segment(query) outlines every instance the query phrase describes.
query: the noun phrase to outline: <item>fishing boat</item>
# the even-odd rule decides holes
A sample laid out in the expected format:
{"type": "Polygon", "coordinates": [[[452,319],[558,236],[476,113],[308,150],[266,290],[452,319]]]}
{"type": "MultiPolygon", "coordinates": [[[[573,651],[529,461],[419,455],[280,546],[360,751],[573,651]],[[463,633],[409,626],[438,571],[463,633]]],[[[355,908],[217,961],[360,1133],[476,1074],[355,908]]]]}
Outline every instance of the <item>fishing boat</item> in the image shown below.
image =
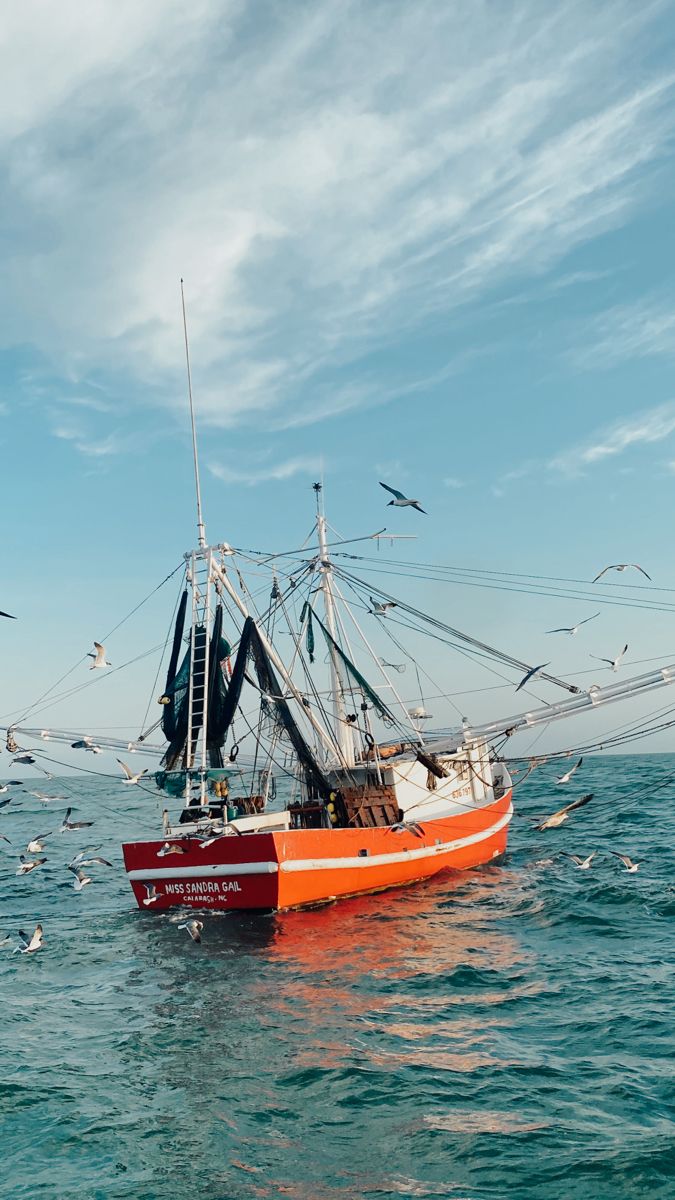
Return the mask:
{"type": "Polygon", "coordinates": [[[158,721],[130,742],[87,734],[11,726],[7,732],[8,749],[17,747],[15,735],[70,743],[76,750],[138,751],[161,759],[153,781],[166,800],[156,837],[123,843],[124,864],[138,907],[153,911],[177,906],[213,910],[290,910],[411,884],[448,870],[466,871],[503,857],[513,812],[511,779],[502,748],[516,734],[675,683],[675,665],[603,687],[593,685],[586,691],[455,628],[356,574],[349,560],[354,557],[327,524],[321,483],[314,484],[315,510],[309,544],[281,555],[234,549],[228,542],[208,543],[203,516],[188,352],[188,379],[197,509],[197,547],[184,555],[184,579],[177,604],[158,721]],[[461,720],[457,728],[430,732],[423,696],[413,709],[401,695],[397,675],[405,666],[387,662],[373,643],[386,633],[416,673],[418,660],[400,639],[405,629],[424,632],[471,656],[501,664],[529,680],[533,675],[567,692],[563,700],[483,724],[461,720]],[[269,575],[263,601],[246,579],[247,569],[269,575]],[[156,745],[147,739],[160,726],[166,741],[156,745]]]}

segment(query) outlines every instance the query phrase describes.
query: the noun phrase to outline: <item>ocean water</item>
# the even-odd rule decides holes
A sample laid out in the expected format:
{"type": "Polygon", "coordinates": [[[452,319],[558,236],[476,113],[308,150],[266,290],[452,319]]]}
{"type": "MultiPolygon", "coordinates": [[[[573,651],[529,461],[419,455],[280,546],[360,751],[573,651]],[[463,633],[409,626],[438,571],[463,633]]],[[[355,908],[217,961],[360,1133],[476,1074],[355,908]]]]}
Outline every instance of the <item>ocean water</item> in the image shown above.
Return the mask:
{"type": "Polygon", "coordinates": [[[98,780],[56,781],[49,788],[73,799],[77,817],[95,821],[93,829],[53,836],[44,868],[17,879],[15,858],[31,835],[58,827],[66,806],[19,795],[0,815],[0,880],[0,936],[44,924],[45,946],[31,956],[0,949],[0,1019],[2,1194],[15,1200],[237,1200],[252,1197],[334,1200],[445,1197],[455,1200],[671,1200],[675,1193],[675,967],[675,756],[590,758],[567,788],[554,788],[554,764],[534,773],[518,791],[508,857],[498,865],[304,913],[280,915],[206,914],[201,946],[176,927],[177,916],[137,911],[123,873],[119,843],[124,837],[156,833],[158,806],[149,794],[98,780]],[[91,868],[95,882],[76,895],[64,865],[86,843],[98,844],[115,869],[91,868]],[[589,790],[596,798],[559,830],[536,833],[529,819],[589,790]],[[557,852],[584,853],[600,851],[590,871],[579,871],[557,852]],[[625,851],[644,863],[636,875],[625,874],[608,850],[625,851]]]}

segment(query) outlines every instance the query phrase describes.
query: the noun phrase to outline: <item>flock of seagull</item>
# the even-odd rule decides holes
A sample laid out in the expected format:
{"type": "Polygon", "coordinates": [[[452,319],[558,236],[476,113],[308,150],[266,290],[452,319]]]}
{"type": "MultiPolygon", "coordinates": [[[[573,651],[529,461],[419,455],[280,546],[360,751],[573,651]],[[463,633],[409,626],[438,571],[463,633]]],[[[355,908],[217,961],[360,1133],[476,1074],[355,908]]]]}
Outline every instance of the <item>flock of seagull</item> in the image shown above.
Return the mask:
{"type": "MultiPolygon", "coordinates": [[[[26,846],[26,853],[19,854],[17,876],[27,875],[42,867],[48,861],[46,856],[27,858],[25,854],[42,855],[48,839],[60,834],[91,827],[92,821],[71,821],[72,808],[68,807],[58,830],[32,836],[26,846]]],[[[110,861],[96,854],[99,846],[89,846],[75,855],[65,868],[74,875],[73,888],[78,893],[93,881],[84,868],[97,865],[112,867],[110,861]]],[[[568,821],[572,813],[588,804],[593,798],[593,793],[587,793],[544,818],[537,818],[536,831],[544,831],[559,827],[568,821]]],[[[39,922],[31,936],[19,929],[19,944],[13,947],[14,953],[31,954],[43,947],[43,925],[39,922]]],[[[39,765],[33,754],[17,745],[9,732],[6,746],[13,754],[11,765],[39,765]]],[[[419,500],[408,498],[401,492],[384,483],[379,484],[395,497],[388,504],[398,507],[410,507],[425,514],[419,500]]],[[[93,659],[90,670],[110,668],[104,644],[94,641],[94,651],[86,655],[93,659]]],[[[560,855],[570,860],[578,870],[589,870],[597,856],[596,850],[584,857],[561,850],[560,855]]],[[[651,580],[646,571],[637,563],[608,564],[592,581],[597,582],[610,571],[623,572],[632,568],[651,580]]],[[[599,612],[568,626],[549,629],[545,633],[576,636],[582,626],[596,619],[599,612]]],[[[200,943],[204,923],[196,918],[177,925],[196,943],[200,943]]],[[[116,759],[123,772],[122,783],[135,786],[148,772],[147,768],[135,773],[120,759],[116,759]]],[[[628,643],[613,659],[590,655],[616,673],[628,649],[628,643]]],[[[619,860],[627,873],[635,874],[641,866],[627,855],[613,850],[609,853],[619,860]]],[[[538,676],[550,663],[543,663],[531,668],[516,686],[518,692],[538,676]]],[[[372,614],[382,616],[397,605],[392,601],[377,601],[371,595],[372,614]]],[[[91,737],[85,737],[73,743],[72,748],[95,753],[102,752],[91,737]]],[[[567,785],[583,764],[582,757],[555,781],[557,786],[567,785]]],[[[146,885],[145,907],[151,905],[159,899],[154,885],[146,885]]],[[[63,801],[62,797],[35,791],[30,793],[44,803],[63,801]]],[[[180,853],[183,849],[166,842],[157,855],[180,853]]],[[[7,793],[10,786],[23,787],[23,782],[16,780],[0,786],[0,794],[7,793]]],[[[12,801],[12,796],[0,801],[0,811],[6,810],[12,801]]],[[[12,937],[6,936],[0,940],[0,949],[10,944],[12,937]]],[[[15,619],[11,614],[0,611],[0,617],[15,619]]],[[[0,839],[11,845],[10,838],[0,833],[0,839]]],[[[42,771],[50,779],[49,771],[42,771]]]]}

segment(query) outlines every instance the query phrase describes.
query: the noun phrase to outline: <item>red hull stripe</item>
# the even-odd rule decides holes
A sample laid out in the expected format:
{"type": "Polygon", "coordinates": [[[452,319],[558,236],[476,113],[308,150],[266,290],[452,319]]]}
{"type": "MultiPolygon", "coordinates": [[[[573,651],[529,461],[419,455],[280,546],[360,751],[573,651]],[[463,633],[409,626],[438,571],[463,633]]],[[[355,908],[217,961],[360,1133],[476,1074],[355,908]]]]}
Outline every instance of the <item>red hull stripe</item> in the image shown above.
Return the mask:
{"type": "Polygon", "coordinates": [[[510,803],[508,809],[495,824],[477,832],[439,844],[394,853],[310,859],[287,860],[280,863],[269,861],[234,863],[223,865],[207,865],[196,867],[161,868],[152,866],[127,872],[131,881],[214,878],[247,875],[263,875],[283,873],[380,867],[436,857],[482,842],[498,833],[510,823],[514,808],[510,803]]]}

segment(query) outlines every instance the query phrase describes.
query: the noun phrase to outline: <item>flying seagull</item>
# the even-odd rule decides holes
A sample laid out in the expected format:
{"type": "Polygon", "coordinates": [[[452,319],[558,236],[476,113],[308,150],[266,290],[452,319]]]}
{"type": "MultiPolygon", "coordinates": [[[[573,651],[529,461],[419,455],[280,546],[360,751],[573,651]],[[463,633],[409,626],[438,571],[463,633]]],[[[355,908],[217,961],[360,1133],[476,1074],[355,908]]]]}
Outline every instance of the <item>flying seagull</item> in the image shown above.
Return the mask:
{"type": "Polygon", "coordinates": [[[16,873],[17,876],[23,875],[29,873],[43,865],[47,861],[46,857],[31,860],[27,860],[24,855],[19,855],[20,865],[16,873]]]}
{"type": "Polygon", "coordinates": [[[31,754],[24,752],[12,759],[10,765],[32,765],[36,763],[36,759],[31,754]]]}
{"type": "Polygon", "coordinates": [[[613,851],[609,851],[622,862],[625,868],[628,873],[636,873],[638,870],[641,864],[632,862],[629,856],[613,851]]]}
{"type": "Polygon", "coordinates": [[[410,507],[414,508],[418,511],[427,515],[425,511],[421,506],[418,500],[406,498],[403,493],[380,481],[380,485],[396,498],[391,501],[387,504],[399,507],[410,507]]]}
{"type": "Polygon", "coordinates": [[[2,840],[11,845],[11,843],[10,839],[3,834],[0,834],[0,840],[2,840]]]}
{"type": "Polygon", "coordinates": [[[61,826],[59,830],[62,833],[68,831],[92,826],[94,822],[88,821],[81,821],[71,822],[69,818],[72,811],[72,807],[68,807],[61,826]]]}
{"type": "Polygon", "coordinates": [[[19,929],[19,936],[21,940],[21,944],[15,948],[14,952],[29,953],[35,952],[41,948],[43,944],[43,926],[38,923],[31,938],[23,931],[19,929]]]}
{"type": "Polygon", "coordinates": [[[112,867],[113,865],[110,861],[98,856],[86,858],[80,853],[67,868],[71,869],[75,866],[85,866],[98,864],[112,867]]]}
{"type": "Polygon", "coordinates": [[[154,884],[143,884],[148,895],[143,899],[143,903],[146,907],[154,903],[159,899],[159,895],[154,884]]]}
{"type": "Polygon", "coordinates": [[[581,756],[576,764],[560,777],[556,780],[558,785],[563,785],[569,782],[574,773],[581,767],[583,760],[581,756]]]}
{"type": "Polygon", "coordinates": [[[544,632],[547,634],[564,633],[574,637],[582,625],[594,619],[600,615],[599,612],[580,621],[571,627],[558,627],[544,632]]]}
{"type": "Polygon", "coordinates": [[[87,885],[92,883],[92,879],[78,866],[74,866],[70,865],[67,869],[72,872],[75,877],[73,884],[73,887],[75,891],[79,892],[87,885]]]}
{"type": "Polygon", "coordinates": [[[0,611],[0,617],[2,617],[10,619],[17,619],[14,616],[3,611],[0,611]]]}
{"type": "Polygon", "coordinates": [[[589,655],[596,660],[606,663],[612,671],[616,673],[621,662],[628,648],[628,644],[625,645],[619,654],[614,659],[610,659],[593,655],[589,655]]]}
{"type": "Polygon", "coordinates": [[[87,656],[95,659],[89,670],[100,669],[111,666],[113,665],[105,659],[105,649],[104,645],[94,641],[94,646],[97,653],[88,652],[87,656]]]}
{"type": "Polygon", "coordinates": [[[122,768],[125,776],[123,782],[127,784],[137,784],[144,775],[148,773],[148,767],[135,774],[130,769],[122,760],[116,759],[116,760],[122,768]]]}
{"type": "Polygon", "coordinates": [[[197,920],[191,920],[189,921],[178,925],[177,928],[186,930],[193,941],[197,943],[201,943],[201,932],[204,926],[204,922],[197,920]]]}
{"type": "Polygon", "coordinates": [[[424,836],[424,829],[414,820],[398,822],[389,827],[389,832],[398,833],[409,832],[420,838],[424,836]]]}
{"type": "Polygon", "coordinates": [[[53,834],[49,832],[41,835],[38,835],[30,840],[26,847],[27,853],[41,853],[44,849],[44,841],[53,834]]]}
{"type": "Polygon", "coordinates": [[[533,679],[546,667],[551,664],[547,662],[548,663],[541,664],[530,669],[517,686],[516,691],[521,690],[527,683],[533,679]]]}
{"type": "Polygon", "coordinates": [[[376,600],[371,596],[369,597],[372,607],[372,613],[375,615],[382,615],[387,612],[388,609],[397,607],[396,603],[391,601],[385,602],[380,602],[376,600]]]}
{"type": "Polygon", "coordinates": [[[597,851],[594,851],[585,858],[577,855],[560,852],[566,857],[570,859],[579,870],[586,870],[590,869],[593,860],[596,855],[597,851]]]}
{"type": "Polygon", "coordinates": [[[627,569],[635,569],[642,573],[651,583],[651,578],[641,566],[635,563],[620,563],[606,566],[594,579],[592,582],[595,583],[599,581],[607,572],[614,570],[621,573],[627,569]]]}
{"type": "Polygon", "coordinates": [[[572,811],[584,806],[593,799],[593,793],[585,795],[569,804],[548,817],[546,817],[542,823],[536,826],[537,831],[541,831],[552,828],[557,828],[568,820],[572,811]]]}
{"type": "Polygon", "coordinates": [[[188,853],[188,849],[176,843],[172,844],[166,841],[157,853],[157,856],[167,856],[175,854],[184,854],[188,853]]]}
{"type": "Polygon", "coordinates": [[[42,802],[47,803],[54,801],[65,802],[66,798],[64,797],[53,795],[49,795],[39,792],[31,791],[30,794],[42,802]]]}

